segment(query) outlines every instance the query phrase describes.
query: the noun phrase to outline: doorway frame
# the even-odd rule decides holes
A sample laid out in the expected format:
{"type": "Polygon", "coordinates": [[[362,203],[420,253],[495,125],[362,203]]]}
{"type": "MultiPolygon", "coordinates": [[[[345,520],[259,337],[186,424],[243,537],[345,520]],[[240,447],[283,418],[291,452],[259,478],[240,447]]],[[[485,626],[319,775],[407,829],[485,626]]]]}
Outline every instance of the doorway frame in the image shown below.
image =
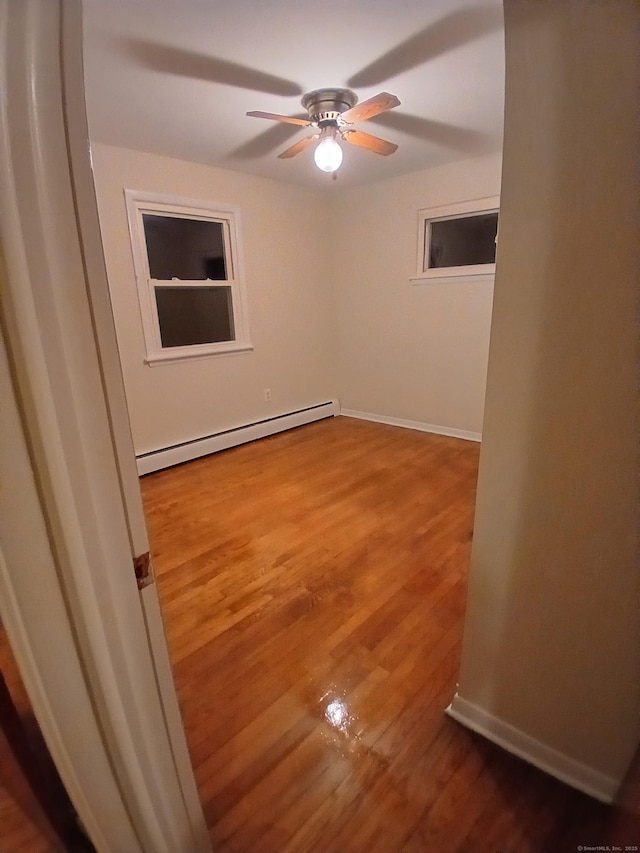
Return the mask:
{"type": "Polygon", "coordinates": [[[132,562],[148,545],[107,284],[91,170],[82,75],[82,10],[80,0],[0,0],[0,84],[2,88],[0,144],[0,248],[1,304],[0,372],[3,394],[3,429],[0,435],[0,471],[6,484],[0,499],[0,613],[43,735],[78,814],[100,853],[209,853],[211,846],[195,784],[173,682],[155,582],[138,591],[132,562]]]}

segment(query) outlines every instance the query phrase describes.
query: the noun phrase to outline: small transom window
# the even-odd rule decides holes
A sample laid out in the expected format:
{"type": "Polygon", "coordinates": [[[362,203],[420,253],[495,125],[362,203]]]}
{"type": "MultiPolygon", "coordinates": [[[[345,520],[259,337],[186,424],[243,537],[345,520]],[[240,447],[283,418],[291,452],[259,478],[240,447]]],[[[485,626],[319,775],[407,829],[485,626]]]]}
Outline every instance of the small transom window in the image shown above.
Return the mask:
{"type": "Polygon", "coordinates": [[[456,277],[485,277],[494,275],[498,222],[498,198],[469,201],[444,207],[420,210],[418,220],[418,272],[414,279],[420,280],[456,277]]]}

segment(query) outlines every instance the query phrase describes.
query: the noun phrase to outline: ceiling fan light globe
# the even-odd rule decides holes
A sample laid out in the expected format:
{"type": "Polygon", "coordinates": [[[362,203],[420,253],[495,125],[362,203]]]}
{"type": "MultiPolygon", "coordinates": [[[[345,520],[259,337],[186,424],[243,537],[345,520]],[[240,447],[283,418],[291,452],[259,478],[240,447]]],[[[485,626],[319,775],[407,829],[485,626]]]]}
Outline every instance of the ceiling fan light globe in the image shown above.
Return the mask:
{"type": "Polygon", "coordinates": [[[314,160],[318,168],[326,172],[335,172],[340,166],[343,159],[343,153],[339,144],[332,138],[327,138],[320,141],[316,147],[314,153],[314,160]]]}

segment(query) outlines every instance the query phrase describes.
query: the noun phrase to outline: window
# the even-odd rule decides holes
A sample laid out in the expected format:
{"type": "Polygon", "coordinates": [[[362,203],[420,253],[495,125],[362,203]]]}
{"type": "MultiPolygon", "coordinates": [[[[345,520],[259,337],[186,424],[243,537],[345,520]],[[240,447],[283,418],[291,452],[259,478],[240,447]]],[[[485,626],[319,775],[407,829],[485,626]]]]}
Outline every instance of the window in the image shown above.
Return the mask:
{"type": "Polygon", "coordinates": [[[457,277],[462,278],[491,278],[495,271],[495,257],[497,238],[499,198],[493,197],[444,206],[420,210],[418,216],[418,272],[411,280],[419,282],[457,277]]]}
{"type": "Polygon", "coordinates": [[[146,363],[153,364],[249,350],[246,304],[238,232],[239,214],[236,209],[195,201],[127,190],[125,192],[146,350],[146,363]]]}

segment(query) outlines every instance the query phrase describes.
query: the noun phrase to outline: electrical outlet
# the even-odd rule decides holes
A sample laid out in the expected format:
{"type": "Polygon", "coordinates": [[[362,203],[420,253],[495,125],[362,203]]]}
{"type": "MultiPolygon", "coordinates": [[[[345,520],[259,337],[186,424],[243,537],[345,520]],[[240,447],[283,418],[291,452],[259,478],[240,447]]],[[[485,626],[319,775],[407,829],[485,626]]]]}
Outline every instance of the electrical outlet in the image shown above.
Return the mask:
{"type": "Polygon", "coordinates": [[[272,399],[272,393],[271,388],[268,388],[264,389],[264,400],[269,403],[272,399]]]}

